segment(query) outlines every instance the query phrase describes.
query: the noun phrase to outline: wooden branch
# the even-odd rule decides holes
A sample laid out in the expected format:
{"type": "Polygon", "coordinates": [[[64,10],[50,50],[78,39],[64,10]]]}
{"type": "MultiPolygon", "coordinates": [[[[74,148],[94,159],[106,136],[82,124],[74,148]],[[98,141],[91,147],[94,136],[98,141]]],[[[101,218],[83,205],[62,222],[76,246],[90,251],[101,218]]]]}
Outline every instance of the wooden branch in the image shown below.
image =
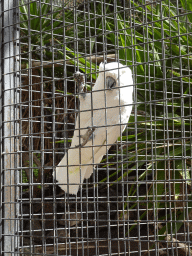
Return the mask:
{"type": "MultiPolygon", "coordinates": [[[[48,61],[42,61],[44,62],[38,61],[32,61],[32,68],[39,69],[43,66],[43,68],[52,68],[52,66],[56,67],[60,67],[64,65],[64,63],[68,64],[72,64],[72,61],[74,61],[74,59],[69,60],[59,59],[61,60],[48,61]]],[[[115,54],[110,54],[109,56],[108,54],[104,60],[104,55],[100,56],[94,56],[86,57],[85,60],[88,61],[95,63],[99,63],[98,64],[105,60],[107,60],[109,62],[117,61],[115,60],[117,59],[115,54]]],[[[27,67],[27,63],[23,63],[21,66],[22,69],[28,69],[27,67]]],[[[80,58],[83,58],[83,56],[79,58],[79,63],[80,61],[81,63],[80,58]]],[[[76,61],[78,60],[77,58],[76,61]]]]}

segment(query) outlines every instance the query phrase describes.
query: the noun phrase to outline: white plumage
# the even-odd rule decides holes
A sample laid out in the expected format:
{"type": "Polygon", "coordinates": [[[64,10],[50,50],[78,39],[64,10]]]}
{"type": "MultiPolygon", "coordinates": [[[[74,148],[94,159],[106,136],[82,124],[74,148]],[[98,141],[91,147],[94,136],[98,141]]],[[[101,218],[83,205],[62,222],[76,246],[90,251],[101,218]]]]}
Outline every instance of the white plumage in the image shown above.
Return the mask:
{"type": "Polygon", "coordinates": [[[80,113],[76,121],[74,134],[70,148],[56,168],[56,178],[60,187],[66,192],[72,194],[77,194],[79,187],[83,182],[84,178],[88,179],[93,172],[94,166],[100,162],[107,151],[116,141],[125,128],[132,110],[132,102],[133,84],[131,69],[116,62],[106,64],[101,63],[99,67],[99,74],[94,87],[91,93],[80,94],[80,113]],[[78,145],[80,141],[81,146],[78,145]],[[79,122],[80,124],[80,130],[79,127],[79,122]]]}

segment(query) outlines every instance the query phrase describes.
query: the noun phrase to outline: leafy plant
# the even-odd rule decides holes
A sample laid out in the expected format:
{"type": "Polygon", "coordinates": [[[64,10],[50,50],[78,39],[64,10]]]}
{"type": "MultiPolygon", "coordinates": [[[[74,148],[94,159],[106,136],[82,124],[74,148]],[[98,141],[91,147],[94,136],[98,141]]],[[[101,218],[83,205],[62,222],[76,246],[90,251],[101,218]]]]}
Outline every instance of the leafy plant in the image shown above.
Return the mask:
{"type": "MultiPolygon", "coordinates": [[[[53,85],[52,81],[50,81],[50,77],[54,77],[54,82],[55,92],[58,96],[55,100],[56,122],[60,120],[62,114],[60,109],[59,111],[56,110],[62,106],[69,98],[65,96],[70,96],[69,103],[74,95],[74,83],[70,83],[67,87],[67,92],[63,92],[64,85],[63,78],[71,76],[74,72],[75,66],[87,74],[87,78],[97,79],[95,73],[97,66],[83,58],[82,54],[74,51],[74,37],[75,33],[74,16],[74,12],[73,8],[69,8],[64,6],[60,7],[56,7],[49,0],[31,1],[27,4],[25,0],[20,0],[20,26],[22,67],[23,67],[29,70],[23,72],[28,75],[24,82],[23,86],[26,85],[26,90],[22,92],[22,100],[28,104],[29,100],[29,94],[27,90],[32,90],[32,98],[31,98],[36,106],[33,110],[32,116],[41,123],[40,116],[41,116],[40,107],[42,97],[40,90],[42,83],[41,79],[43,70],[43,103],[46,107],[47,118],[52,119],[52,100],[49,98],[52,93],[53,85]],[[62,64],[59,68],[56,61],[58,60],[64,65],[66,61],[68,65],[66,70],[62,64]],[[33,67],[37,63],[36,68],[28,69],[29,67],[33,67]],[[28,87],[28,83],[33,86],[28,87]],[[43,64],[43,69],[41,68],[43,64]]],[[[40,138],[35,138],[33,141],[33,150],[40,150],[40,138]]],[[[22,126],[23,133],[28,134],[30,124],[26,121],[22,126]]],[[[32,128],[32,133],[38,133],[40,128],[37,121],[32,128]]],[[[23,115],[28,118],[30,110],[28,106],[23,112],[23,115]]],[[[78,36],[83,37],[84,30],[80,26],[78,36]]],[[[45,148],[50,150],[50,141],[46,139],[45,148]]],[[[45,124],[44,131],[47,135],[50,131],[45,124]]],[[[23,182],[26,182],[26,178],[24,174],[21,178],[23,182]]],[[[27,136],[25,139],[25,145],[29,144],[27,136]]],[[[78,15],[77,20],[81,21],[81,15],[78,15]]],[[[87,83],[87,89],[90,90],[90,85],[87,83]]],[[[40,183],[39,176],[36,181],[40,183]]],[[[62,124],[58,129],[63,129],[62,124]]],[[[65,141],[59,140],[60,144],[65,141]]],[[[47,163],[45,155],[45,163],[47,163]]],[[[67,6],[67,1],[64,2],[67,6]]],[[[57,142],[56,147],[59,146],[57,142]]],[[[38,168],[36,171],[39,172],[38,168]]],[[[83,41],[81,41],[83,46],[83,41]]]]}
{"type": "MultiPolygon", "coordinates": [[[[191,55],[192,39],[191,33],[192,29],[190,21],[192,17],[191,13],[192,9],[191,5],[185,1],[181,1],[181,6],[180,10],[168,0],[155,4],[146,4],[144,9],[142,0],[137,1],[139,2],[131,1],[132,9],[134,6],[134,20],[130,22],[122,17],[120,11],[117,15],[117,25],[111,20],[107,19],[106,24],[108,31],[118,31],[118,39],[115,38],[114,33],[108,33],[108,39],[110,44],[116,45],[116,41],[118,40],[119,52],[119,57],[123,63],[134,67],[135,84],[139,93],[136,98],[139,102],[135,109],[137,114],[131,116],[128,126],[128,135],[121,138],[125,145],[116,155],[123,155],[117,167],[118,172],[114,172],[108,177],[111,182],[111,186],[118,181],[120,181],[132,174],[136,176],[135,180],[140,181],[136,187],[134,183],[129,189],[128,200],[133,203],[131,208],[137,207],[137,191],[144,180],[150,181],[149,177],[156,180],[155,185],[148,186],[147,196],[143,196],[140,200],[149,200],[147,208],[152,208],[156,209],[156,213],[162,209],[165,209],[167,204],[166,197],[171,195],[173,199],[171,203],[171,208],[174,209],[175,205],[179,205],[179,200],[185,197],[182,187],[185,180],[186,186],[191,190],[191,161],[186,159],[190,159],[191,153],[191,123],[190,119],[191,113],[190,89],[192,84],[190,80],[190,72],[192,65],[192,59],[191,55]],[[178,17],[178,11],[186,14],[178,17]],[[135,124],[137,128],[137,134],[132,133],[135,129],[135,124]],[[126,146],[129,142],[128,153],[126,146]],[[121,169],[125,170],[122,176],[122,174],[121,169]],[[114,179],[118,174],[118,179],[114,179]],[[149,202],[153,199],[154,203],[149,202]]],[[[184,220],[186,216],[183,211],[176,210],[175,214],[175,218],[184,220]]],[[[112,162],[111,167],[116,160],[112,154],[107,160],[112,162]]],[[[177,230],[181,227],[180,222],[176,222],[177,230]]],[[[140,218],[142,219],[148,213],[144,211],[140,218]]],[[[166,226],[159,230],[159,236],[166,226]]],[[[129,207],[125,202],[124,208],[125,210],[129,207]]],[[[106,181],[106,178],[100,182],[106,181]]]]}
{"type": "MultiPolygon", "coordinates": [[[[35,1],[31,2],[29,5],[24,2],[24,0],[20,0],[20,20],[21,34],[22,36],[21,41],[22,45],[21,48],[23,60],[29,67],[28,59],[32,59],[34,61],[40,60],[45,61],[62,60],[66,60],[70,61],[73,65],[79,66],[80,70],[87,73],[87,74],[92,73],[92,78],[96,79],[95,74],[91,72],[96,70],[96,66],[83,58],[80,52],[75,53],[74,48],[74,41],[73,39],[75,34],[74,15],[72,8],[54,7],[49,0],[42,0],[38,3],[35,1]],[[28,54],[31,54],[30,58],[29,58],[28,54]]],[[[85,34],[84,29],[81,25],[82,19],[83,19],[80,14],[76,16],[77,18],[79,26],[78,31],[78,37],[84,38],[85,34]]],[[[55,72],[54,76],[57,76],[61,78],[64,77],[63,67],[55,67],[55,72]]],[[[43,72],[49,76],[53,67],[49,67],[47,72],[46,64],[43,72]]],[[[83,41],[79,41],[79,48],[84,48],[80,46],[83,41]]],[[[68,71],[68,75],[72,75],[72,72],[68,71]]],[[[67,1],[65,4],[67,5],[67,1]]]]}
{"type": "MultiPolygon", "coordinates": [[[[192,13],[191,1],[181,0],[180,8],[167,0],[143,5],[142,0],[130,1],[129,15],[122,16],[121,11],[116,12],[115,22],[111,12],[110,5],[103,9],[102,3],[89,3],[91,11],[77,16],[78,38],[84,40],[79,40],[81,52],[75,53],[74,40],[75,31],[73,10],[58,8],[53,10],[49,0],[41,1],[39,5],[34,1],[27,5],[21,0],[20,10],[21,14],[22,55],[28,63],[28,56],[30,52],[33,59],[37,60],[41,59],[49,61],[56,60],[61,58],[79,66],[80,70],[89,74],[96,80],[96,77],[92,71],[96,72],[97,66],[84,59],[84,54],[97,53],[103,50],[103,39],[106,43],[109,52],[114,52],[117,45],[120,62],[133,67],[133,71],[138,94],[135,100],[139,102],[135,107],[135,115],[131,115],[125,135],[119,139],[124,146],[113,154],[108,156],[109,165],[117,167],[117,171],[110,173],[109,178],[105,178],[100,182],[111,181],[111,186],[116,183],[133,174],[138,185],[130,185],[127,201],[124,205],[124,210],[136,208],[138,201],[137,193],[143,181],[148,181],[147,193],[138,199],[145,200],[143,209],[146,209],[146,201],[148,210],[154,208],[156,214],[170,204],[173,211],[166,218],[177,219],[173,234],[181,227],[181,220],[185,220],[187,213],[177,207],[181,198],[186,199],[182,187],[184,181],[191,194],[191,122],[191,84],[190,75],[192,64],[191,50],[192,44],[192,13]],[[86,17],[86,25],[82,22],[86,17]],[[120,160],[115,157],[122,156],[120,160]],[[133,19],[131,16],[134,9],[133,19]],[[105,30],[106,39],[103,34],[105,30]],[[171,198],[169,203],[167,197],[171,198]]],[[[169,224],[159,229],[158,235],[162,239],[172,229],[169,224]]],[[[63,77],[63,68],[58,68],[58,77],[63,77]]],[[[144,210],[139,219],[144,218],[148,211],[144,210]]],[[[188,204],[189,211],[192,204],[188,204]]],[[[135,223],[130,230],[136,225],[135,223]]]]}
{"type": "MultiPolygon", "coordinates": [[[[52,56],[50,47],[51,48],[55,45],[54,41],[54,37],[59,38],[63,38],[63,32],[64,34],[63,28],[64,20],[62,15],[63,13],[62,8],[53,8],[52,3],[48,0],[42,0],[38,2],[34,1],[28,5],[22,0],[20,2],[20,23],[22,38],[23,47],[22,50],[24,50],[24,44],[26,48],[25,52],[31,51],[33,59],[40,59],[41,51],[43,54],[43,59],[50,59],[52,56]]],[[[64,14],[66,26],[69,26],[67,30],[66,37],[70,37],[73,33],[73,27],[69,25],[71,25],[71,10],[66,10],[64,14]]]]}

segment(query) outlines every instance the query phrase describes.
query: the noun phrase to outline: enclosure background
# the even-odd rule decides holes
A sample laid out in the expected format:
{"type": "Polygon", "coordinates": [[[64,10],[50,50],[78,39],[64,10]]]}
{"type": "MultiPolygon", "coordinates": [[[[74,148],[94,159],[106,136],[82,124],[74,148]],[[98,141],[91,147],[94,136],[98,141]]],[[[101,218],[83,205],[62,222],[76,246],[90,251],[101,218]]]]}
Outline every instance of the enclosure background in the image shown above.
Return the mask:
{"type": "Polygon", "coordinates": [[[1,255],[191,255],[192,214],[191,179],[192,154],[191,149],[191,89],[192,5],[191,0],[171,1],[131,1],[91,1],[3,0],[0,4],[1,49],[0,54],[1,67],[0,112],[0,129],[1,207],[1,255]],[[99,63],[105,61],[109,62],[116,61],[132,68],[134,83],[134,97],[133,110],[126,129],[101,162],[90,179],[86,181],[76,197],[65,193],[59,188],[54,178],[55,168],[70,145],[79,104],[77,89],[73,77],[75,70],[85,73],[87,93],[91,92],[97,77],[99,63]]]}

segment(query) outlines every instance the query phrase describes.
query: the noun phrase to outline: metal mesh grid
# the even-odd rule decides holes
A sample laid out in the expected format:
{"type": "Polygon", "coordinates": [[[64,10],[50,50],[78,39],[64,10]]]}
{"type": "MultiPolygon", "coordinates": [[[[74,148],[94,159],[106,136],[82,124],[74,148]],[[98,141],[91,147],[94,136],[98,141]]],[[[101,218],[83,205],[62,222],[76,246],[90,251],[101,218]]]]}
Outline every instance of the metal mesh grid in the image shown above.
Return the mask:
{"type": "MultiPolygon", "coordinates": [[[[192,255],[191,236],[192,232],[191,169],[192,164],[191,141],[191,82],[192,8],[188,0],[176,1],[88,1],[8,0],[0,3],[2,13],[1,66],[0,114],[1,190],[1,254],[6,255],[192,255]],[[55,169],[63,156],[68,154],[75,127],[75,123],[78,119],[81,102],[77,84],[72,76],[77,70],[85,74],[85,86],[88,94],[94,97],[94,85],[99,74],[99,66],[101,62],[118,62],[131,68],[134,81],[134,97],[132,112],[125,130],[117,139],[100,163],[90,162],[90,166],[95,166],[94,174],[87,180],[83,180],[77,196],[65,193],[57,184],[55,169]]],[[[109,127],[107,117],[108,110],[106,101],[104,106],[106,134],[109,127]]],[[[91,101],[91,115],[93,124],[94,105],[91,101]]],[[[94,152],[94,135],[90,151],[94,152]]],[[[105,86],[103,90],[105,97],[108,93],[105,86]]],[[[105,147],[109,145],[107,135],[105,147]]],[[[123,130],[122,120],[119,129],[123,130]]],[[[83,150],[79,147],[79,155],[83,150]]],[[[80,172],[84,166],[82,162],[80,172]]]]}

